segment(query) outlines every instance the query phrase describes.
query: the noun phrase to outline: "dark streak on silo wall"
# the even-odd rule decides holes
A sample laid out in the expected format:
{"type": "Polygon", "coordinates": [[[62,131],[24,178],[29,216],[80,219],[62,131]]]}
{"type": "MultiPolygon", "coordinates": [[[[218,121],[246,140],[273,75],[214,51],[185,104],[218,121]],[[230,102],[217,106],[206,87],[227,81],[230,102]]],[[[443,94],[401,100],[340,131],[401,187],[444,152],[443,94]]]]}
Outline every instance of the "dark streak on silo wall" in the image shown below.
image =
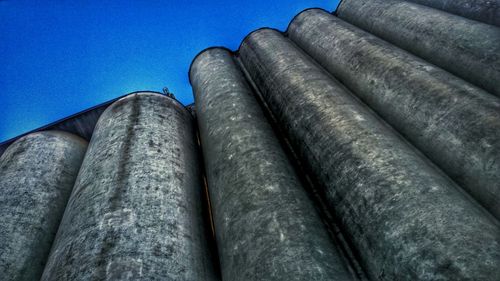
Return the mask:
{"type": "Polygon", "coordinates": [[[500,0],[406,0],[438,9],[472,19],[500,27],[500,0]]]}
{"type": "MultiPolygon", "coordinates": [[[[333,212],[362,259],[364,266],[374,280],[496,280],[500,274],[500,230],[494,219],[466,195],[451,181],[351,94],[348,90],[326,73],[297,48],[290,41],[274,30],[262,29],[249,35],[243,42],[239,51],[240,59],[288,136],[294,147],[323,188],[324,194],[333,212]]],[[[311,28],[311,33],[318,33],[318,29],[311,28]]]]}
{"type": "Polygon", "coordinates": [[[202,187],[192,118],[189,112],[173,99],[153,93],[141,93],[127,96],[113,103],[101,116],[96,127],[53,247],[42,280],[216,280],[209,257],[202,217],[201,202],[202,187]]]}
{"type": "Polygon", "coordinates": [[[495,95],[500,96],[500,28],[467,19],[413,3],[399,0],[343,0],[336,13],[338,17],[421,57],[486,90],[495,95]]]}
{"type": "Polygon", "coordinates": [[[353,280],[319,216],[296,174],[242,73],[235,62],[231,53],[223,48],[211,48],[198,55],[192,64],[190,75],[196,100],[197,114],[213,211],[223,280],[353,280]]]}
{"type": "Polygon", "coordinates": [[[68,133],[56,131],[45,131],[30,134],[19,139],[9,146],[0,159],[0,280],[38,280],[41,275],[57,230],[84,156],[87,146],[87,142],[79,137],[68,133]]]}
{"type": "Polygon", "coordinates": [[[393,126],[457,182],[495,216],[500,219],[500,99],[372,35],[322,10],[314,9],[301,12],[291,23],[288,30],[289,38],[305,51],[393,126]]]}

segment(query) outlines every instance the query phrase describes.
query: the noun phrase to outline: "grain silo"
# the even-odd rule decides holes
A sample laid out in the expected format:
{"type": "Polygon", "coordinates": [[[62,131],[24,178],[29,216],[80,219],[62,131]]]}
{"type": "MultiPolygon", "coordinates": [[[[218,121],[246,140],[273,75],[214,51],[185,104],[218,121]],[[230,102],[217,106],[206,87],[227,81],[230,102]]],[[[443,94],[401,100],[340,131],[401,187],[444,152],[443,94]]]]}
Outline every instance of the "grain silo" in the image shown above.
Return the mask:
{"type": "Polygon", "coordinates": [[[485,91],[472,85],[465,81],[350,24],[324,11],[313,9],[299,14],[291,23],[288,30],[289,38],[302,48],[391,125],[446,172],[495,216],[500,219],[500,162],[497,161],[500,154],[500,99],[485,91]]]}
{"type": "Polygon", "coordinates": [[[140,279],[149,280],[216,280],[209,254],[201,209],[202,191],[197,148],[194,136],[193,121],[189,112],[174,99],[154,93],[136,93],[123,98],[110,105],[100,117],[95,129],[71,196],[43,276],[41,280],[87,280],[91,279],[134,280],[140,279]]]}
{"type": "Polygon", "coordinates": [[[457,186],[433,167],[428,160],[423,158],[395,132],[361,103],[347,90],[313,62],[290,41],[275,30],[263,29],[250,34],[243,43],[239,51],[243,64],[258,87],[270,109],[284,127],[292,143],[320,184],[331,210],[342,223],[341,227],[346,233],[372,278],[401,279],[448,279],[453,280],[474,279],[491,280],[500,273],[490,266],[498,259],[500,230],[479,207],[462,194],[457,186]],[[439,271],[444,259],[450,265],[447,271],[439,271]],[[453,259],[458,256],[467,258],[453,259]]]}
{"type": "Polygon", "coordinates": [[[29,134],[15,141],[0,157],[0,218],[0,264],[1,280],[38,280],[41,275],[67,202],[70,195],[87,147],[87,142],[79,137],[65,132],[57,131],[43,131],[29,134]]]}
{"type": "Polygon", "coordinates": [[[498,1],[392,0],[384,1],[344,0],[334,14],[318,9],[308,9],[295,16],[285,32],[264,28],[248,34],[237,51],[219,47],[206,49],[194,58],[189,74],[196,102],[184,108],[173,96],[150,92],[135,92],[97,106],[0,144],[0,213],[7,218],[0,230],[0,269],[11,275],[0,280],[36,280],[44,268],[42,280],[217,280],[228,281],[287,280],[498,280],[500,257],[500,131],[498,1]],[[21,225],[37,230],[25,236],[21,225]],[[47,187],[47,193],[35,192],[47,187]]]}
{"type": "Polygon", "coordinates": [[[204,156],[221,265],[222,277],[226,280],[353,280],[344,261],[315,209],[312,201],[308,196],[257,101],[251,88],[230,52],[221,48],[211,48],[199,54],[193,62],[190,72],[190,76],[196,98],[197,114],[204,156]]]}

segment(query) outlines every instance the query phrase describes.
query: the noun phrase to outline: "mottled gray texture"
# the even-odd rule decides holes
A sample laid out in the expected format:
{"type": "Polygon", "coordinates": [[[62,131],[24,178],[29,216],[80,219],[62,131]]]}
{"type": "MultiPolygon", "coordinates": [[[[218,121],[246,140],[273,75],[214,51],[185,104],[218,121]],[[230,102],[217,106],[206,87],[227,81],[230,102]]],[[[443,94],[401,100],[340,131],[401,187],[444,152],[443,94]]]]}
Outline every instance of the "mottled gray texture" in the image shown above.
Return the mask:
{"type": "Polygon", "coordinates": [[[288,33],[291,39],[344,84],[446,172],[494,215],[500,219],[500,99],[414,56],[319,9],[312,9],[299,14],[289,26],[288,33]]]}
{"type": "Polygon", "coordinates": [[[253,281],[264,280],[353,280],[339,253],[296,174],[242,73],[227,50],[213,48],[205,51],[197,56],[192,65],[190,75],[195,95],[199,126],[206,167],[223,279],[228,280],[253,281]]]}
{"type": "Polygon", "coordinates": [[[153,93],[132,94],[115,102],[104,112],[98,121],[50,255],[42,280],[215,280],[208,253],[202,219],[200,170],[191,114],[175,100],[153,93]]]}
{"type": "Polygon", "coordinates": [[[261,92],[266,102],[287,133],[292,145],[321,184],[332,211],[340,221],[342,228],[355,246],[367,270],[375,280],[497,280],[500,275],[500,229],[487,213],[425,159],[347,90],[304,54],[290,41],[274,30],[264,29],[253,33],[246,38],[239,50],[240,58],[261,92]]]}
{"type": "Polygon", "coordinates": [[[484,89],[495,95],[500,96],[500,28],[467,19],[413,3],[397,0],[343,0],[336,13],[338,17],[419,56],[484,89]]]}
{"type": "Polygon", "coordinates": [[[431,7],[468,18],[479,21],[498,26],[500,26],[500,0],[406,0],[408,1],[431,7]]]}
{"type": "Polygon", "coordinates": [[[87,142],[76,136],[68,133],[56,131],[43,131],[24,136],[9,146],[0,159],[0,280],[39,280],[41,275],[68,199],[70,195],[87,147],[87,142]]]}

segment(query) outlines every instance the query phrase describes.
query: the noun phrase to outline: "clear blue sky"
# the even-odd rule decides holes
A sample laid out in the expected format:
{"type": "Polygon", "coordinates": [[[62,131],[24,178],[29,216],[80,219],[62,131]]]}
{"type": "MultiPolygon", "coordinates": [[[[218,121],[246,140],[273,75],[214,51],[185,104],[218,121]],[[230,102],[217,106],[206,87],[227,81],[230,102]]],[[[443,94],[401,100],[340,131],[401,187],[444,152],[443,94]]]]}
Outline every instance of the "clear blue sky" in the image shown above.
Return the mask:
{"type": "Polygon", "coordinates": [[[305,8],[320,7],[330,11],[336,10],[339,0],[308,0],[200,1],[159,1],[76,1],[64,0],[48,1],[0,0],[0,142],[129,92],[140,90],[152,90],[159,91],[166,86],[185,104],[191,103],[193,99],[187,72],[192,59],[199,51],[211,46],[225,46],[231,49],[236,49],[245,35],[255,29],[266,26],[285,30],[292,17],[305,8]]]}

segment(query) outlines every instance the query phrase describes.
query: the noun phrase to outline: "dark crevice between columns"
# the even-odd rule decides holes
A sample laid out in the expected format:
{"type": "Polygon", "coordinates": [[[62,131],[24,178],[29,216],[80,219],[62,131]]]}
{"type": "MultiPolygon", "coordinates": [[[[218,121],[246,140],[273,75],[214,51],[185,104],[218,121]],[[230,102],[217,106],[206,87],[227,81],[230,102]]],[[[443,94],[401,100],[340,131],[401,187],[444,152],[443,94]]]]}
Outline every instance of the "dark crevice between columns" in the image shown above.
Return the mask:
{"type": "MultiPolygon", "coordinates": [[[[202,150],[201,142],[198,125],[196,117],[194,110],[188,109],[193,117],[193,121],[196,137],[196,144],[198,147],[198,160],[201,173],[200,177],[201,177],[203,183],[202,198],[202,208],[204,227],[211,258],[215,273],[219,279],[222,279],[220,261],[215,233],[216,232],[213,219],[211,202],[208,187],[204,160],[202,150]]],[[[194,105],[191,106],[194,108],[194,105]]]]}

